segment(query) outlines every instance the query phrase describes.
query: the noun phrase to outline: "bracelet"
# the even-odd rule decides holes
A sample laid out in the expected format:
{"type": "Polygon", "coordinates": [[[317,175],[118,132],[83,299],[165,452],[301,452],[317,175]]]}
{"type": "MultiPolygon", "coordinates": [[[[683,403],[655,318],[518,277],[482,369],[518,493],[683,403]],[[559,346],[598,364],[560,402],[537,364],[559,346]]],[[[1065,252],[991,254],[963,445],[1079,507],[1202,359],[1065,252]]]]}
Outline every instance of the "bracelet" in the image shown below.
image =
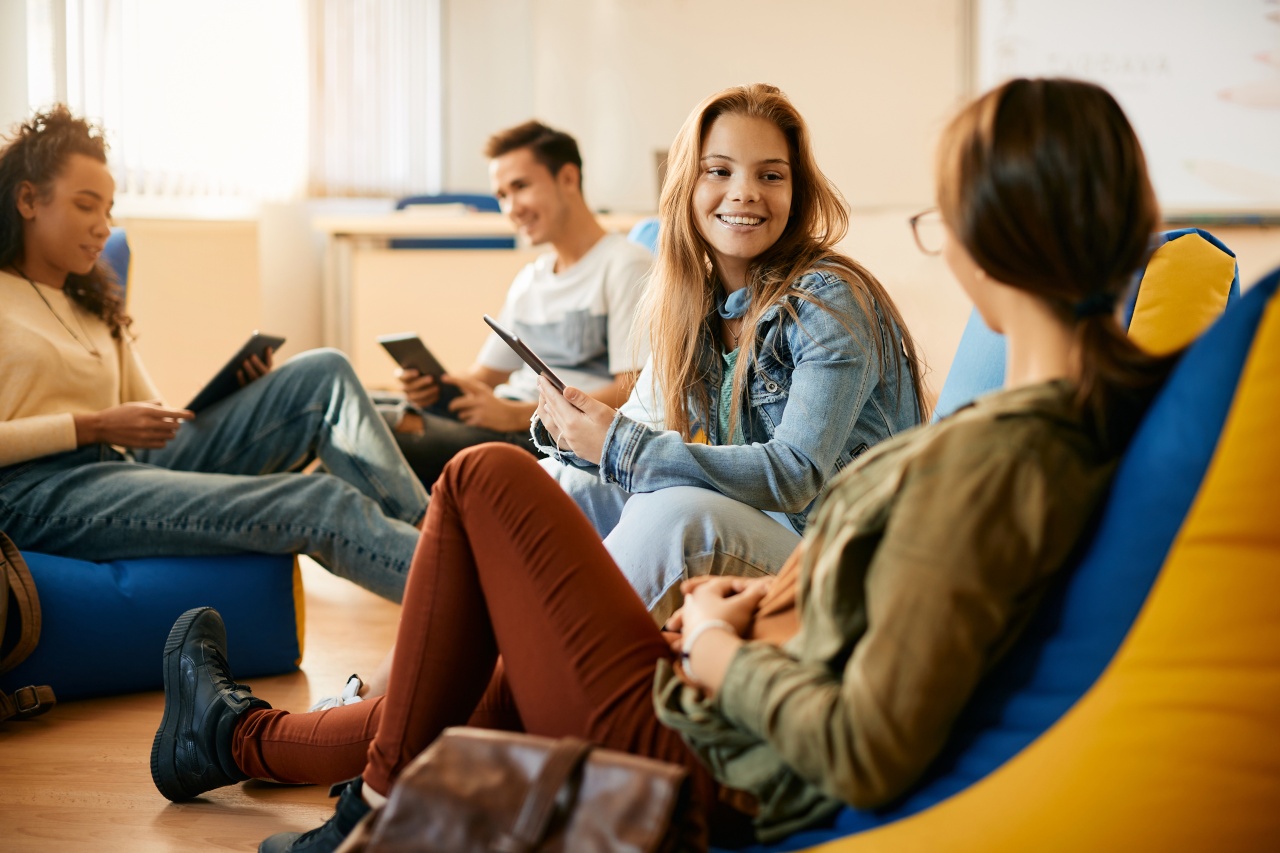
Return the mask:
{"type": "Polygon", "coordinates": [[[739,636],[737,630],[727,621],[716,619],[712,619],[699,624],[687,637],[682,640],[681,651],[681,658],[684,671],[693,681],[700,682],[693,672],[690,665],[691,652],[695,643],[706,631],[714,629],[726,631],[735,637],[739,636]]]}

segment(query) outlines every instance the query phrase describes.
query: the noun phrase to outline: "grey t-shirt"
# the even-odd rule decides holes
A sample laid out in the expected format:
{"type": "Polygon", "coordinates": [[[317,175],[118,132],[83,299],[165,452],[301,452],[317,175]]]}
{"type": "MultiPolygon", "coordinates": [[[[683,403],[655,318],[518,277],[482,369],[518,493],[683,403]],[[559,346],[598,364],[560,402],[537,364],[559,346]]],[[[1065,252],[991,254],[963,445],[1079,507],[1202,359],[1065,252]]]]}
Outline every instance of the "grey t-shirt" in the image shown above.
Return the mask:
{"type": "MultiPolygon", "coordinates": [[[[652,257],[646,249],[617,234],[608,234],[597,242],[576,264],[561,273],[555,273],[555,253],[541,255],[522,269],[513,282],[498,321],[519,336],[566,384],[591,392],[608,384],[616,374],[640,370],[647,356],[648,346],[632,342],[637,305],[648,276],[652,257]]],[[[489,335],[476,360],[485,367],[501,371],[514,371],[507,382],[495,389],[499,397],[533,402],[538,397],[536,374],[495,334],[489,335]]]]}

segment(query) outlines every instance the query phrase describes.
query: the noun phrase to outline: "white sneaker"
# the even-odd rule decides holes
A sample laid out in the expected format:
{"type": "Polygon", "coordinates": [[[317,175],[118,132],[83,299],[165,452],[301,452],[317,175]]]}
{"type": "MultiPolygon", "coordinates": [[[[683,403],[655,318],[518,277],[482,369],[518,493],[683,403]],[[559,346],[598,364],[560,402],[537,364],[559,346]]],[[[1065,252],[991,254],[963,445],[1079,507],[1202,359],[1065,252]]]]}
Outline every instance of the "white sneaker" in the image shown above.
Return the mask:
{"type": "Polygon", "coordinates": [[[362,702],[364,698],[357,694],[364,684],[357,674],[353,674],[349,678],[340,694],[335,696],[329,696],[321,698],[310,707],[309,711],[314,712],[362,702]]]}

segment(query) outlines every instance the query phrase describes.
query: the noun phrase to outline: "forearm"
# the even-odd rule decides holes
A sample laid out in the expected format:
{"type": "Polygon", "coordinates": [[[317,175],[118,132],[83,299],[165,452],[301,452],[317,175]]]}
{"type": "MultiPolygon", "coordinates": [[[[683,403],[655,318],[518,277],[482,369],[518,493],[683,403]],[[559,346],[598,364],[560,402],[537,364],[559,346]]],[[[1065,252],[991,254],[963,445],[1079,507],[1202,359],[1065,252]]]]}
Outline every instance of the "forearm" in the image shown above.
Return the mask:
{"type": "Polygon", "coordinates": [[[76,446],[79,447],[100,442],[100,420],[97,413],[80,413],[73,416],[76,440],[76,446]]]}
{"type": "MultiPolygon", "coordinates": [[[[926,738],[917,720],[869,686],[850,695],[848,687],[817,662],[798,662],[776,647],[754,642],[737,651],[726,670],[716,700],[721,712],[736,728],[753,733],[768,742],[777,755],[803,779],[830,796],[859,808],[875,808],[900,795],[925,769],[945,740],[945,729],[926,738]]],[[[939,703],[950,705],[943,696],[934,696],[939,703]]]]}
{"type": "Polygon", "coordinates": [[[606,385],[591,392],[592,397],[610,407],[616,409],[620,408],[627,400],[635,384],[636,373],[614,375],[613,381],[606,385]]]}
{"type": "Polygon", "coordinates": [[[471,366],[467,373],[470,378],[475,379],[487,385],[491,388],[495,388],[509,379],[511,372],[488,367],[480,363],[476,363],[471,366]]]}
{"type": "Polygon", "coordinates": [[[500,405],[495,408],[494,420],[484,426],[499,432],[523,432],[529,430],[531,419],[537,408],[537,404],[522,401],[506,400],[499,400],[500,405]]]}
{"type": "Polygon", "coordinates": [[[758,509],[793,513],[803,511],[820,492],[849,444],[875,379],[867,359],[811,347],[805,359],[791,371],[786,405],[767,439],[748,435],[748,444],[716,446],[686,442],[676,433],[649,428],[631,419],[616,418],[603,448],[601,468],[611,480],[631,492],[647,492],[675,485],[690,485],[712,489],[758,509]],[[846,425],[844,429],[830,429],[833,424],[846,425]]]}
{"type": "Polygon", "coordinates": [[[676,432],[652,429],[621,416],[615,419],[606,438],[600,466],[607,482],[615,482],[629,492],[650,492],[673,486],[692,486],[712,489],[731,498],[766,511],[799,512],[816,497],[825,481],[825,471],[786,442],[774,441],[745,445],[715,446],[685,442],[676,432]]]}
{"type": "Polygon", "coordinates": [[[80,446],[77,442],[77,430],[74,416],[69,413],[27,417],[0,423],[0,466],[16,464],[56,453],[73,450],[80,446]]]}
{"type": "Polygon", "coordinates": [[[686,674],[695,680],[708,696],[713,697],[719,692],[732,659],[745,642],[737,635],[727,630],[713,629],[701,634],[691,648],[685,648],[686,656],[686,674]]]}

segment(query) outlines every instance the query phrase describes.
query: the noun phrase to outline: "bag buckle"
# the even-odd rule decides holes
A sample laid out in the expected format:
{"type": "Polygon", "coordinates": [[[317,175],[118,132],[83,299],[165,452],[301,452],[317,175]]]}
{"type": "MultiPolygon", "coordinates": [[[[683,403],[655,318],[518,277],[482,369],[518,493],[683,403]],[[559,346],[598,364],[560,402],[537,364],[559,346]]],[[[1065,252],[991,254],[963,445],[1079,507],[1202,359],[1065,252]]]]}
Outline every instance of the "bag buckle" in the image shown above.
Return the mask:
{"type": "Polygon", "coordinates": [[[33,684],[14,690],[13,696],[15,711],[14,718],[19,719],[28,719],[42,714],[48,711],[53,705],[42,702],[37,689],[33,684]]]}

